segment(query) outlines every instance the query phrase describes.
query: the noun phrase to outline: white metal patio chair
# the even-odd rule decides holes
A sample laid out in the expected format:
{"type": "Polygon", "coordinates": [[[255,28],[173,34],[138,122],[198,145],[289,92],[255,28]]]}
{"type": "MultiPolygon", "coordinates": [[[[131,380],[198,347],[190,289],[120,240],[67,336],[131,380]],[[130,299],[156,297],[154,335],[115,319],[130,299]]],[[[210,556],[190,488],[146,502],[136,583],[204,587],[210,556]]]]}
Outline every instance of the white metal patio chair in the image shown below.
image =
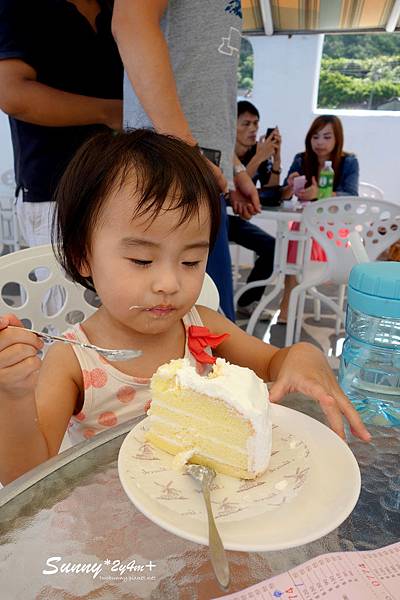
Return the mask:
{"type": "MultiPolygon", "coordinates": [[[[62,332],[72,325],[88,318],[96,309],[99,304],[96,296],[84,287],[69,280],[55,258],[51,245],[43,245],[29,248],[5,255],[0,257],[0,313],[13,313],[22,320],[27,327],[42,331],[62,332]],[[63,289],[64,303],[55,314],[47,314],[45,307],[45,299],[50,289],[56,286],[63,289]],[[40,277],[38,281],[38,272],[40,277]]],[[[206,274],[202,290],[198,299],[197,303],[217,310],[219,306],[219,295],[216,286],[210,277],[206,274]]]]}
{"type": "Polygon", "coordinates": [[[366,198],[370,198],[380,200],[384,200],[384,193],[382,189],[375,185],[367,182],[361,181],[363,182],[359,182],[359,197],[366,198]]]}
{"type": "Polygon", "coordinates": [[[3,251],[4,246],[8,246],[10,250],[14,252],[20,249],[21,238],[17,220],[15,205],[15,199],[10,191],[10,193],[2,193],[0,196],[0,252],[3,251]]]}
{"type": "Polygon", "coordinates": [[[306,292],[331,308],[343,323],[344,321],[343,303],[345,289],[351,269],[357,261],[351,249],[350,234],[354,231],[358,232],[370,260],[374,260],[387,248],[400,237],[400,206],[384,201],[365,198],[342,196],[311,203],[304,208],[303,221],[309,240],[305,255],[305,262],[301,282],[292,290],[289,305],[285,347],[299,340],[302,325],[306,292]],[[333,282],[342,286],[337,303],[317,290],[317,286],[327,282],[333,282]],[[327,262],[318,262],[309,260],[313,237],[322,246],[327,256],[327,262]]]}

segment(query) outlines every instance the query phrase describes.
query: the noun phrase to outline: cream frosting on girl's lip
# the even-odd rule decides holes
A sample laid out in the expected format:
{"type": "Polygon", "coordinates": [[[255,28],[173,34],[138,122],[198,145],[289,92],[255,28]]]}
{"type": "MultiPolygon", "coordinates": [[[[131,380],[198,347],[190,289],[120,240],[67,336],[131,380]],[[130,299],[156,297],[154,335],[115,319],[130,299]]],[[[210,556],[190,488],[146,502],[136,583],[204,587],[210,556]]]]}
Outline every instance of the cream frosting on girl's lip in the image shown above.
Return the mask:
{"type": "Polygon", "coordinates": [[[152,311],[152,310],[169,312],[175,309],[175,307],[170,305],[155,305],[151,306],[139,305],[133,305],[129,307],[129,310],[136,309],[143,309],[148,311],[152,311]]]}

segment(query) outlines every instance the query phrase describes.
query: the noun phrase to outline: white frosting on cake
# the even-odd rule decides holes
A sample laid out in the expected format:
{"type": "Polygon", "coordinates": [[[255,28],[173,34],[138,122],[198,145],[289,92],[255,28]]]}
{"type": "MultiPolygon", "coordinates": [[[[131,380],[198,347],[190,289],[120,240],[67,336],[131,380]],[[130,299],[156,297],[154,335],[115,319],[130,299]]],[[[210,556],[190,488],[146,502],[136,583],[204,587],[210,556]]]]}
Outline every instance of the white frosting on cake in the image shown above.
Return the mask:
{"type": "Polygon", "coordinates": [[[211,373],[206,376],[200,375],[188,359],[184,358],[172,361],[158,368],[157,374],[168,379],[175,377],[176,386],[223,400],[250,421],[254,430],[254,436],[248,440],[249,464],[250,471],[261,471],[266,468],[270,458],[272,439],[272,426],[269,408],[269,396],[266,384],[250,369],[232,364],[218,357],[211,373]]]}

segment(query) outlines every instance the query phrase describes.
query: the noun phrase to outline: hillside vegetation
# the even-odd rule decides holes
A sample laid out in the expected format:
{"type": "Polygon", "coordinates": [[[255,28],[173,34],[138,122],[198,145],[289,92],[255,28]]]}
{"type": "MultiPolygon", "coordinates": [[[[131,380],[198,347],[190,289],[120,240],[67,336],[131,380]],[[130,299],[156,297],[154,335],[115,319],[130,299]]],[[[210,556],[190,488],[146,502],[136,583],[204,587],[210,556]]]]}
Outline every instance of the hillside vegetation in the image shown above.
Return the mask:
{"type": "MultiPolygon", "coordinates": [[[[318,108],[356,108],[400,110],[400,32],[390,34],[367,34],[325,35],[319,83],[318,108]]],[[[251,45],[247,40],[243,40],[241,52],[238,76],[238,85],[242,95],[250,94],[253,86],[253,72],[254,60],[251,45]]]]}

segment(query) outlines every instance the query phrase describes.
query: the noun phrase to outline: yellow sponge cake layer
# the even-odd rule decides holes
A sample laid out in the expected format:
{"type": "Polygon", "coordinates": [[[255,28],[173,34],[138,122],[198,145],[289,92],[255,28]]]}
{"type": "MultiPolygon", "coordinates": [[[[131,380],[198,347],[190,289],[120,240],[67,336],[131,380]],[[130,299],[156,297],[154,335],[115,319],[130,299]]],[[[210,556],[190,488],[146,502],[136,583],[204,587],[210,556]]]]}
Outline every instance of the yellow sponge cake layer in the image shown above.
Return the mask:
{"type": "Polygon", "coordinates": [[[197,433],[207,438],[214,437],[213,430],[217,439],[223,438],[224,442],[228,444],[244,446],[248,437],[254,433],[250,422],[244,420],[240,414],[223,402],[198,393],[182,389],[179,393],[174,390],[171,394],[171,402],[164,392],[157,400],[157,404],[151,414],[158,417],[154,421],[154,428],[158,423],[159,418],[164,422],[171,423],[184,429],[189,426],[194,419],[197,433]],[[207,405],[207,411],[204,410],[207,405]]]}
{"type": "Polygon", "coordinates": [[[214,425],[209,427],[209,433],[197,429],[198,421],[194,419],[187,419],[185,423],[180,424],[164,421],[154,417],[151,432],[155,435],[164,439],[173,439],[175,443],[182,448],[179,452],[191,450],[208,457],[218,457],[223,458],[225,463],[234,466],[236,465],[246,469],[248,464],[248,454],[244,448],[246,448],[247,438],[244,445],[235,445],[226,443],[224,436],[219,436],[218,428],[214,425]]]}
{"type": "MultiPolygon", "coordinates": [[[[250,474],[247,469],[243,469],[220,462],[218,460],[206,457],[206,456],[194,453],[190,457],[189,462],[204,465],[212,468],[217,472],[237,478],[248,479],[252,479],[257,476],[254,474],[250,474]]],[[[183,447],[169,440],[159,437],[155,434],[148,432],[146,436],[147,440],[156,447],[170,454],[175,455],[185,451],[183,447]]]]}
{"type": "Polygon", "coordinates": [[[205,377],[200,376],[187,359],[180,359],[161,366],[153,377],[151,382],[152,402],[149,412],[150,424],[147,439],[155,446],[172,454],[187,453],[191,454],[190,461],[211,466],[219,472],[242,478],[254,478],[265,470],[269,461],[271,450],[271,424],[269,416],[269,405],[266,385],[250,370],[232,365],[219,358],[212,373],[205,377]]]}

